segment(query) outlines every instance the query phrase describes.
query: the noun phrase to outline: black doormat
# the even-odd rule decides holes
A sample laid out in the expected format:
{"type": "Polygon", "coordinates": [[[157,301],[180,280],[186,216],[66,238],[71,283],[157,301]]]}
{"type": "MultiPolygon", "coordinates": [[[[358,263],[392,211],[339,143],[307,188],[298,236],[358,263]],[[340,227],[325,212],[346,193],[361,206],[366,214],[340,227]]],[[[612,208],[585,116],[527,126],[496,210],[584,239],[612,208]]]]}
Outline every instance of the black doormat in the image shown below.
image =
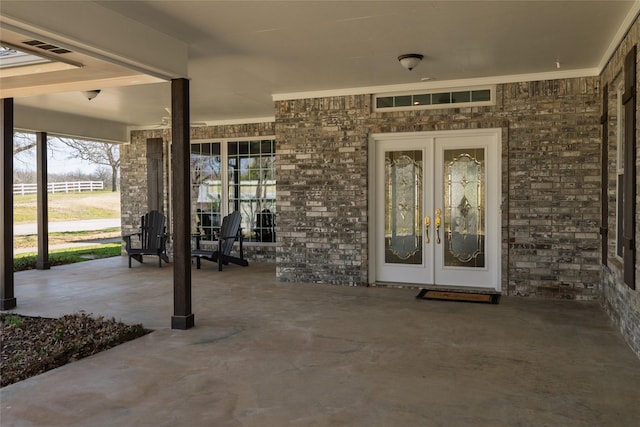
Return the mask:
{"type": "Polygon", "coordinates": [[[469,302],[481,303],[498,304],[500,300],[500,294],[495,292],[474,292],[466,291],[448,290],[426,289],[422,289],[416,297],[416,299],[439,300],[469,302]]]}

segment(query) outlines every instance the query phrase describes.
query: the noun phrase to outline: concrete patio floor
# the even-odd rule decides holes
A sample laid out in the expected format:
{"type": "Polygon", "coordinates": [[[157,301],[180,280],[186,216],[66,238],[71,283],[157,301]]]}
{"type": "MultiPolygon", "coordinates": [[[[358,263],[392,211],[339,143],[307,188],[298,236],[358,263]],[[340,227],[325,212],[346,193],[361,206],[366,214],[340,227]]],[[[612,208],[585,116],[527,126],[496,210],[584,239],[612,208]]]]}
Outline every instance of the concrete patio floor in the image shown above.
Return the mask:
{"type": "Polygon", "coordinates": [[[154,259],[128,270],[126,258],[120,257],[52,268],[48,271],[28,271],[15,274],[18,314],[52,316],[84,311],[155,329],[149,335],[0,390],[2,427],[22,426],[434,426],[637,426],[640,419],[640,362],[595,302],[557,301],[504,297],[499,305],[414,300],[417,289],[357,288],[276,282],[274,265],[252,263],[248,268],[230,266],[220,273],[212,262],[193,272],[193,308],[197,327],[186,331],[170,330],[173,273],[171,266],[158,269],[154,259]]]}

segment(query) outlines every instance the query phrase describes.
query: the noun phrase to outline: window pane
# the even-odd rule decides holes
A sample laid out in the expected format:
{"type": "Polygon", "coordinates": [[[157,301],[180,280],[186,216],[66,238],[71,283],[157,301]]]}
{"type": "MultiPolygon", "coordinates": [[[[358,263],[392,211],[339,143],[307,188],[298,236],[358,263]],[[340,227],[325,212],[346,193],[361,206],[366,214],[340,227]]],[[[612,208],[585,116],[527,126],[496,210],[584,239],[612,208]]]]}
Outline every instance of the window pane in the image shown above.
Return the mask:
{"type": "Polygon", "coordinates": [[[619,173],[617,181],[617,192],[616,231],[616,253],[620,258],[624,258],[623,234],[623,230],[624,194],[623,189],[624,175],[619,173]]]}
{"type": "Polygon", "coordinates": [[[385,152],[385,263],[394,264],[408,264],[419,265],[423,263],[422,228],[423,207],[422,202],[422,194],[423,164],[422,151],[391,151],[385,152]]]}
{"type": "Polygon", "coordinates": [[[451,103],[451,93],[447,92],[448,93],[438,93],[432,94],[432,104],[447,104],[451,103]]]}
{"type": "Polygon", "coordinates": [[[449,150],[444,150],[444,168],[445,174],[443,178],[444,185],[444,232],[446,245],[443,246],[445,267],[485,268],[485,218],[485,156],[484,149],[479,149],[449,150]]]}
{"type": "Polygon", "coordinates": [[[491,99],[491,91],[488,89],[484,90],[480,90],[472,91],[472,101],[475,102],[490,101],[491,99]]]}
{"type": "Polygon", "coordinates": [[[238,147],[238,143],[234,142],[235,143],[228,143],[227,146],[228,156],[234,155],[237,154],[238,147]]]}
{"type": "Polygon", "coordinates": [[[196,143],[191,145],[192,227],[193,233],[199,233],[203,239],[215,240],[215,231],[220,225],[222,217],[221,206],[223,184],[228,190],[228,212],[239,211],[243,218],[242,227],[245,238],[265,242],[275,242],[275,141],[268,139],[262,140],[229,142],[227,146],[228,156],[226,160],[228,167],[228,174],[225,178],[220,175],[222,170],[221,143],[196,143]]]}
{"type": "Polygon", "coordinates": [[[431,95],[429,94],[422,94],[420,95],[414,95],[413,98],[413,104],[416,105],[430,105],[431,103],[431,95]]]}
{"type": "Polygon", "coordinates": [[[470,102],[471,98],[471,94],[468,90],[463,92],[453,92],[452,95],[452,101],[453,103],[457,103],[470,102]]]}
{"type": "Polygon", "coordinates": [[[393,97],[382,97],[376,99],[376,107],[379,108],[388,108],[393,107],[393,97]]]}
{"type": "Polygon", "coordinates": [[[229,142],[228,166],[229,212],[238,211],[242,214],[242,226],[244,235],[248,239],[265,242],[275,242],[275,145],[273,140],[260,140],[258,141],[229,142]]]}
{"type": "Polygon", "coordinates": [[[204,240],[212,240],[214,235],[214,228],[220,225],[220,204],[222,191],[220,143],[200,143],[191,145],[190,167],[191,173],[191,184],[192,192],[191,196],[193,217],[192,222],[192,232],[202,235],[204,240]]]}
{"type": "Polygon", "coordinates": [[[399,96],[395,97],[395,107],[411,106],[412,96],[410,95],[406,95],[408,96],[399,96]]]}
{"type": "Polygon", "coordinates": [[[623,97],[623,88],[619,87],[617,94],[617,133],[617,143],[616,147],[617,155],[617,168],[616,209],[616,253],[620,258],[624,258],[623,235],[624,203],[624,162],[625,140],[625,122],[624,105],[622,101],[623,97]]]}

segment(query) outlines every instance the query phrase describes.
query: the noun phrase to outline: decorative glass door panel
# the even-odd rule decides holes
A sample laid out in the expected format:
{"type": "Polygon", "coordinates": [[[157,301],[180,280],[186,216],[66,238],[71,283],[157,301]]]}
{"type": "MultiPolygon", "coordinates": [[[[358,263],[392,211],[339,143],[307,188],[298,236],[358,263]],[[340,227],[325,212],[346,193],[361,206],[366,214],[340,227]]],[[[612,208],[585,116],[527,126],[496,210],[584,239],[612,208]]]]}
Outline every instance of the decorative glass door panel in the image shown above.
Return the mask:
{"type": "Polygon", "coordinates": [[[485,161],[485,148],[463,150],[444,150],[444,195],[443,200],[444,228],[446,237],[444,263],[445,267],[485,267],[485,241],[484,237],[485,223],[485,175],[484,171],[485,161]]]}
{"type": "Polygon", "coordinates": [[[376,146],[374,229],[375,243],[374,247],[375,281],[422,285],[434,285],[500,288],[500,211],[499,207],[500,193],[500,129],[485,130],[373,135],[376,146]]]}
{"type": "Polygon", "coordinates": [[[389,151],[385,153],[385,262],[401,264],[422,264],[423,256],[422,244],[423,180],[422,174],[423,164],[422,151],[389,151]]]}

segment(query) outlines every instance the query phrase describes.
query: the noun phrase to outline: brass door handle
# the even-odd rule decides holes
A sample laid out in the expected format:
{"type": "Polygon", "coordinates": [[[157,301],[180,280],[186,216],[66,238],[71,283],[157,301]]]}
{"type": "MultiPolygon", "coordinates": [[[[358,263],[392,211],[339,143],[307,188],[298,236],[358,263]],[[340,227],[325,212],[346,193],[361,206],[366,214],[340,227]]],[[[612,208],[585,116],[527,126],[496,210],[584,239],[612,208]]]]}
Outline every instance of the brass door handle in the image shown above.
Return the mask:
{"type": "Polygon", "coordinates": [[[429,230],[431,223],[431,218],[428,216],[426,216],[425,219],[425,228],[426,234],[425,241],[428,245],[430,242],[429,234],[429,230]]]}
{"type": "Polygon", "coordinates": [[[435,217],[436,233],[436,243],[439,244],[441,243],[439,232],[441,224],[441,209],[437,208],[435,211],[436,219],[435,217]]]}

